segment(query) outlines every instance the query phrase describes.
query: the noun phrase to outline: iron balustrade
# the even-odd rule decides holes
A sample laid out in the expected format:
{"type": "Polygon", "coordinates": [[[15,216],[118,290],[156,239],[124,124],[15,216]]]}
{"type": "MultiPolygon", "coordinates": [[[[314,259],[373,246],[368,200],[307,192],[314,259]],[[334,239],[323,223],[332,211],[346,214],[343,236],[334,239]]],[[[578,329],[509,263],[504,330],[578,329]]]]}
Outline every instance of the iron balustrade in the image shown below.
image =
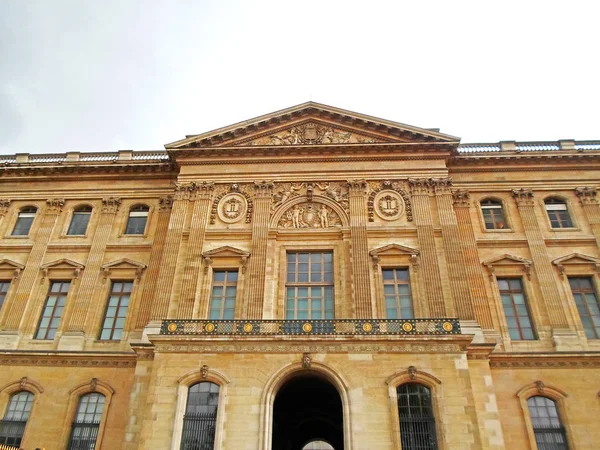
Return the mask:
{"type": "Polygon", "coordinates": [[[204,320],[183,319],[163,320],[160,335],[248,336],[300,336],[323,335],[337,336],[398,335],[456,335],[461,334],[459,319],[454,318],[437,318],[433,319],[342,319],[320,320],[204,320]]]}
{"type": "Polygon", "coordinates": [[[10,446],[14,446],[18,448],[20,446],[26,425],[26,421],[20,421],[0,420],[0,444],[6,444],[10,446]]]}
{"type": "Polygon", "coordinates": [[[68,450],[94,450],[96,446],[96,442],[99,430],[99,423],[82,423],[74,422],[72,425],[72,429],[69,443],[68,450]]]}
{"type": "Polygon", "coordinates": [[[438,450],[435,425],[435,418],[430,418],[400,417],[401,443],[402,449],[411,450],[438,450]]]}
{"type": "Polygon", "coordinates": [[[180,450],[213,450],[215,437],[216,425],[216,411],[215,413],[195,414],[186,414],[184,418],[181,443],[180,450]]]}
{"type": "Polygon", "coordinates": [[[534,433],[538,450],[568,450],[565,427],[560,427],[544,428],[534,427],[534,433]]]}

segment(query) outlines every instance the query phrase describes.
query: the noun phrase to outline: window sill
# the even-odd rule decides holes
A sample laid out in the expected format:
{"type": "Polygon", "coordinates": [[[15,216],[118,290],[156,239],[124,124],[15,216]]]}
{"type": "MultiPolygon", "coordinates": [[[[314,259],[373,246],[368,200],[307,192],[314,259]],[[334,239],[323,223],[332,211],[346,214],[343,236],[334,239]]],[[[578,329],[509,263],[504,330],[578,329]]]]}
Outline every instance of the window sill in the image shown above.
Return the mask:
{"type": "Polygon", "coordinates": [[[512,229],[508,228],[504,229],[484,229],[483,231],[487,233],[497,233],[495,232],[504,233],[512,233],[516,232],[512,229]]]}
{"type": "Polygon", "coordinates": [[[550,227],[549,231],[554,232],[567,232],[572,231],[570,232],[576,231],[580,231],[582,230],[578,227],[574,227],[554,228],[550,227]]]}

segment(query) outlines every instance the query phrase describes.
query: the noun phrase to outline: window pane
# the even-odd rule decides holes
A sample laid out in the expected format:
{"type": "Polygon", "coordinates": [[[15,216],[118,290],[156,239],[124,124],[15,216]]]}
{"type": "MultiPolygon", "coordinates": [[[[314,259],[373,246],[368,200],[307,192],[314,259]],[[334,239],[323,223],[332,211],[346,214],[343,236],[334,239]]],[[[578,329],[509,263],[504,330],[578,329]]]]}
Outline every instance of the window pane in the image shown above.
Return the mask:
{"type": "Polygon", "coordinates": [[[294,252],[287,254],[287,283],[286,318],[309,319],[333,318],[333,268],[331,252],[294,252]]]}
{"type": "Polygon", "coordinates": [[[527,400],[529,412],[537,444],[539,449],[566,450],[568,449],[566,433],[561,421],[554,401],[546,397],[538,396],[534,396],[527,400]]]}
{"type": "Polygon", "coordinates": [[[102,329],[99,338],[102,340],[121,340],[128,310],[131,288],[133,285],[133,281],[112,281],[111,290],[108,297],[102,329]]]}
{"type": "Polygon", "coordinates": [[[48,295],[40,319],[35,337],[35,339],[53,339],[59,326],[66,301],[66,297],[70,286],[70,281],[51,281],[48,295]]]}
{"type": "Polygon", "coordinates": [[[10,287],[10,281],[0,281],[0,310],[6,298],[6,296],[10,287]]]}
{"type": "Polygon", "coordinates": [[[430,390],[425,386],[415,383],[407,383],[397,387],[397,399],[399,416],[401,440],[401,445],[403,450],[437,450],[437,441],[431,396],[430,390]]]}
{"type": "Polygon", "coordinates": [[[238,272],[234,270],[228,271],[213,271],[213,283],[212,292],[210,300],[210,319],[217,320],[229,320],[234,318],[235,302],[237,294],[237,288],[238,272]]]}
{"type": "Polygon", "coordinates": [[[596,339],[600,338],[600,308],[597,296],[594,289],[591,277],[569,277],[569,282],[573,296],[575,300],[581,321],[588,339],[596,339]]]}
{"type": "Polygon", "coordinates": [[[500,292],[503,308],[510,337],[515,340],[526,340],[535,339],[525,295],[520,279],[498,279],[498,285],[500,292]]]}
{"type": "Polygon", "coordinates": [[[182,431],[181,450],[204,449],[213,449],[214,443],[219,395],[219,386],[213,383],[207,382],[203,382],[189,387],[182,431]]]}
{"type": "Polygon", "coordinates": [[[91,210],[89,211],[74,211],[72,217],[67,234],[68,235],[85,235],[87,228],[91,215],[91,210]]]}
{"type": "Polygon", "coordinates": [[[395,318],[410,318],[414,317],[411,292],[410,290],[409,275],[408,269],[386,269],[385,272],[388,272],[388,276],[383,278],[383,286],[386,304],[386,317],[390,319],[395,318]],[[393,307],[396,311],[390,314],[393,307]]]}

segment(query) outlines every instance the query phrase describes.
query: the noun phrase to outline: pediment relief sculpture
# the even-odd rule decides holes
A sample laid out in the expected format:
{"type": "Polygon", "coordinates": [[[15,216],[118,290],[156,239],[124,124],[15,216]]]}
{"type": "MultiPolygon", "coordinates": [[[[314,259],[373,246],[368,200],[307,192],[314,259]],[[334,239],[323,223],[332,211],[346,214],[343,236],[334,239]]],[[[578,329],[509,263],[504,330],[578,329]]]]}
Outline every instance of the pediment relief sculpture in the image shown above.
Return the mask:
{"type": "Polygon", "coordinates": [[[277,224],[278,228],[294,228],[296,229],[342,227],[342,221],[337,213],[330,207],[322,203],[316,203],[308,202],[295,204],[291,207],[282,215],[277,224]]]}
{"type": "Polygon", "coordinates": [[[287,201],[291,199],[305,194],[308,202],[312,202],[314,194],[319,195],[329,198],[337,203],[348,213],[349,211],[348,190],[344,183],[336,182],[304,182],[300,183],[276,183],[273,192],[271,210],[272,213],[287,201]]]}

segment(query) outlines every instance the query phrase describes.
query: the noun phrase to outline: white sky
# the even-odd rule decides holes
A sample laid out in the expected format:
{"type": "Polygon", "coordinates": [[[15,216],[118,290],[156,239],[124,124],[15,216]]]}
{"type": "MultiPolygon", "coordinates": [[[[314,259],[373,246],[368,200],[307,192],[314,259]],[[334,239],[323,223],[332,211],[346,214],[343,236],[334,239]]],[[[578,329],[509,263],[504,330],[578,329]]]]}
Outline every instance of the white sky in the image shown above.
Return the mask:
{"type": "Polygon", "coordinates": [[[462,137],[462,142],[495,142],[501,140],[600,139],[600,42],[598,1],[420,1],[356,1],[312,0],[292,1],[77,0],[2,0],[0,14],[0,154],[76,151],[114,151],[120,149],[159,149],[166,143],[310,100],[417,126],[441,128],[442,132],[462,137]]]}

